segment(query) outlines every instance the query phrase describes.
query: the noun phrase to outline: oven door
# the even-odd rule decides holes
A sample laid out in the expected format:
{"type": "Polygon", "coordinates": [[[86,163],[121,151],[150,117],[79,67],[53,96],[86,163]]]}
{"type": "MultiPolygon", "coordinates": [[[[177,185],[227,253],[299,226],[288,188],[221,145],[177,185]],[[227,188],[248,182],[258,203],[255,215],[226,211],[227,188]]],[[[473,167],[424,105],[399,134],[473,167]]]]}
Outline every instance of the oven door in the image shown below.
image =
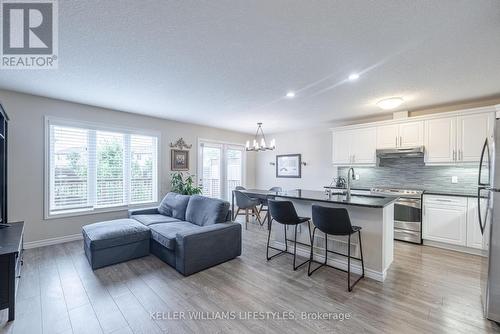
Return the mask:
{"type": "Polygon", "coordinates": [[[412,242],[420,244],[422,242],[421,235],[421,199],[405,198],[399,198],[394,205],[394,239],[412,242]]]}

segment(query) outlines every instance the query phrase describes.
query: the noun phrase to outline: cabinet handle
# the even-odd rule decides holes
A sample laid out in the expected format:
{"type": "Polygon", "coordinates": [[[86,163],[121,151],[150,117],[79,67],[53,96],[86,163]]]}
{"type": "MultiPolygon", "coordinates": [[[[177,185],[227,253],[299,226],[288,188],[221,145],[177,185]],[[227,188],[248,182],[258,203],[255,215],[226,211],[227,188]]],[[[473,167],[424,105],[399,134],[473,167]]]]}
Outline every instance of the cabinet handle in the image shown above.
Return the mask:
{"type": "Polygon", "coordinates": [[[463,160],[463,154],[462,150],[459,150],[459,160],[463,160]]]}
{"type": "Polygon", "coordinates": [[[395,137],[396,143],[396,147],[398,147],[398,137],[397,136],[395,137]]]}
{"type": "Polygon", "coordinates": [[[453,153],[453,160],[456,161],[456,151],[454,148],[453,153]]]}
{"type": "Polygon", "coordinates": [[[402,146],[402,136],[400,136],[399,145],[400,146],[402,146]]]}

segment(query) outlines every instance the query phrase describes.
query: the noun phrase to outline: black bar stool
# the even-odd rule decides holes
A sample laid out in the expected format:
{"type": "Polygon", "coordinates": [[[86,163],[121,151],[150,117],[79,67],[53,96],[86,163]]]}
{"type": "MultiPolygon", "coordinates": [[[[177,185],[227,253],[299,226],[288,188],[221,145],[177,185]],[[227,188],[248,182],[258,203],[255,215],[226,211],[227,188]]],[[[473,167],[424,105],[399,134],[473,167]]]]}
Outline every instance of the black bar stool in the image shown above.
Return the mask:
{"type": "Polygon", "coordinates": [[[345,208],[333,208],[315,205],[312,205],[312,214],[314,227],[312,235],[312,240],[314,240],[316,228],[325,233],[325,263],[320,263],[313,260],[313,243],[311,243],[310,260],[308,268],[308,276],[311,276],[313,272],[324,266],[326,266],[343,271],[348,273],[348,291],[352,291],[352,289],[364,276],[364,264],[361,239],[361,227],[357,226],[352,226],[351,223],[348,212],[345,208]],[[348,248],[347,255],[333,251],[327,249],[328,244],[327,239],[328,235],[348,236],[348,248]],[[346,256],[348,260],[348,267],[347,271],[331,266],[327,264],[327,257],[328,253],[332,253],[343,256],[346,256]],[[362,274],[351,286],[351,272],[350,267],[351,263],[351,259],[353,259],[361,261],[362,269],[362,274]],[[352,257],[350,253],[351,239],[351,235],[356,233],[358,234],[360,251],[361,258],[352,257]],[[311,263],[314,262],[320,264],[320,266],[311,271],[311,263]]]}
{"type": "Polygon", "coordinates": [[[293,255],[293,269],[294,271],[303,265],[309,262],[309,259],[297,266],[296,265],[296,247],[297,243],[307,246],[309,246],[313,243],[307,244],[297,241],[297,226],[302,223],[308,222],[309,240],[311,243],[311,233],[310,218],[306,217],[299,217],[297,214],[292,202],[288,201],[279,201],[271,199],[267,199],[268,207],[271,218],[269,224],[267,245],[266,252],[267,261],[268,261],[275,257],[286,253],[293,255]],[[270,246],[271,227],[273,220],[284,225],[285,250],[280,249],[270,246]],[[286,229],[287,225],[295,225],[295,236],[293,240],[287,239],[286,229]],[[294,241],[294,249],[293,253],[288,251],[288,241],[294,241]],[[269,249],[280,251],[280,252],[269,257],[269,249]]]}
{"type": "MultiPolygon", "coordinates": [[[[262,222],[265,223],[268,218],[269,218],[267,214],[268,210],[268,201],[267,197],[264,199],[260,199],[260,203],[259,214],[263,213],[261,212],[266,212],[266,213],[262,222]]],[[[273,187],[268,190],[268,191],[277,193],[278,192],[282,192],[282,188],[280,187],[273,187]]]]}

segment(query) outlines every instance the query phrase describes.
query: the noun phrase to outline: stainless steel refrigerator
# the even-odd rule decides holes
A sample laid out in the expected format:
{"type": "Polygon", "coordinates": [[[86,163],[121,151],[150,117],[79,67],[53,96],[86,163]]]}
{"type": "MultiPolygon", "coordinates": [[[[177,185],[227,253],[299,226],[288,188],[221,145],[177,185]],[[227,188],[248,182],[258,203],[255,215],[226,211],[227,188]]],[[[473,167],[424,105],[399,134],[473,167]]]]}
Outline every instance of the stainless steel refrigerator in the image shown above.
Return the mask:
{"type": "Polygon", "coordinates": [[[482,296],[482,301],[485,317],[496,322],[500,322],[500,120],[495,120],[495,130],[494,138],[487,138],[482,151],[479,169],[478,186],[478,199],[479,226],[487,248],[486,252],[487,256],[482,259],[481,284],[482,296]],[[495,157],[499,157],[499,163],[495,163],[495,157]]]}

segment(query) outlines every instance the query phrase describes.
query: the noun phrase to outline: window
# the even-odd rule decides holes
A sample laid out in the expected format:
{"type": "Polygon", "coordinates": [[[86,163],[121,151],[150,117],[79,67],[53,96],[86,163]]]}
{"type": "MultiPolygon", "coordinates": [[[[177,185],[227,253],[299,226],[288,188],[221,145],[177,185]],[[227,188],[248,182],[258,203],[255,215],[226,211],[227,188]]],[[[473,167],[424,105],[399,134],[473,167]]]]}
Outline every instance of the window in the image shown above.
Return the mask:
{"type": "Polygon", "coordinates": [[[157,202],[157,165],[158,137],[144,134],[137,134],[132,131],[105,129],[84,124],[48,120],[48,149],[47,153],[49,174],[47,183],[48,199],[47,216],[79,212],[83,212],[116,207],[124,207],[135,204],[157,202]]]}
{"type": "Polygon", "coordinates": [[[200,140],[199,145],[199,157],[198,161],[201,162],[198,167],[199,185],[202,186],[202,192],[204,196],[219,198],[230,200],[232,192],[236,186],[241,186],[244,182],[243,176],[244,174],[244,165],[245,153],[244,146],[240,145],[209,141],[204,140],[200,140]]]}

